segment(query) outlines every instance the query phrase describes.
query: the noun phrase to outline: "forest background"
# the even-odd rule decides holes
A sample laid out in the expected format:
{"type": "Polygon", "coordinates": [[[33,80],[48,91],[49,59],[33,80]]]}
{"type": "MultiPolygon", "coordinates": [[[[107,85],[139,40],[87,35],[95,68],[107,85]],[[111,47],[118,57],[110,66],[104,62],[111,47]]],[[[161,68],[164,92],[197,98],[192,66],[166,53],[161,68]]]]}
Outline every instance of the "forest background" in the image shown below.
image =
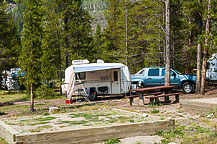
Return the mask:
{"type": "MultiPolygon", "coordinates": [[[[0,0],[0,75],[3,70],[9,70],[10,68],[19,67],[26,73],[24,83],[28,90],[32,88],[38,91],[38,95],[45,96],[54,94],[54,91],[44,84],[45,83],[56,80],[60,86],[64,76],[64,70],[70,65],[72,60],[79,59],[87,59],[91,62],[96,62],[97,59],[101,59],[107,62],[118,62],[126,64],[129,68],[132,74],[145,67],[158,66],[165,66],[165,54],[166,50],[165,45],[166,32],[165,25],[166,21],[165,16],[165,2],[162,0],[5,0],[0,0]]],[[[216,0],[170,0],[170,43],[171,67],[183,73],[188,72],[195,73],[194,69],[197,69],[197,59],[198,45],[201,45],[201,51],[207,50],[206,58],[217,52],[216,44],[217,40],[217,4],[216,0]],[[210,19],[209,32],[206,32],[206,21],[210,19]],[[208,40],[208,45],[205,45],[205,40],[208,40]]],[[[201,58],[198,63],[203,63],[201,58]]],[[[200,58],[204,57],[202,52],[200,58]]]]}

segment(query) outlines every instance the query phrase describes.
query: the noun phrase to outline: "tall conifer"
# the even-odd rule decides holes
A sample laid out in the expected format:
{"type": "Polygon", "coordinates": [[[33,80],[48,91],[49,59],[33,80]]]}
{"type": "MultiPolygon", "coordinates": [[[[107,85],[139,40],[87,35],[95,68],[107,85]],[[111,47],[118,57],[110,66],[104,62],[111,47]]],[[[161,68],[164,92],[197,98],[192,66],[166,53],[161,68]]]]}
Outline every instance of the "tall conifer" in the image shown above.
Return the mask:
{"type": "Polygon", "coordinates": [[[21,54],[19,58],[19,63],[24,74],[25,84],[30,93],[31,98],[30,107],[30,111],[33,112],[34,110],[34,101],[36,85],[40,82],[41,66],[41,59],[40,61],[42,51],[41,46],[42,26],[42,1],[44,0],[28,0],[25,2],[26,8],[24,14],[24,28],[22,34],[22,49],[21,54]]]}

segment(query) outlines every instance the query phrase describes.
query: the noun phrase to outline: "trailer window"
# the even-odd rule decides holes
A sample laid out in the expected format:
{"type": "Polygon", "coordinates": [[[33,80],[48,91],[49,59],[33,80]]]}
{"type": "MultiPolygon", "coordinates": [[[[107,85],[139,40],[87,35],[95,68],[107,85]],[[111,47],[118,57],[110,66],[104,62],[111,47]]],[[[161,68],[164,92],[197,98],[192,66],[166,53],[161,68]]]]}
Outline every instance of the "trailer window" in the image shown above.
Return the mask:
{"type": "Polygon", "coordinates": [[[86,78],[86,72],[82,72],[80,73],[76,73],[76,80],[80,79],[81,80],[85,80],[86,78]]]}
{"type": "Polygon", "coordinates": [[[114,71],[113,73],[114,79],[114,81],[118,81],[118,71],[114,71]]]}

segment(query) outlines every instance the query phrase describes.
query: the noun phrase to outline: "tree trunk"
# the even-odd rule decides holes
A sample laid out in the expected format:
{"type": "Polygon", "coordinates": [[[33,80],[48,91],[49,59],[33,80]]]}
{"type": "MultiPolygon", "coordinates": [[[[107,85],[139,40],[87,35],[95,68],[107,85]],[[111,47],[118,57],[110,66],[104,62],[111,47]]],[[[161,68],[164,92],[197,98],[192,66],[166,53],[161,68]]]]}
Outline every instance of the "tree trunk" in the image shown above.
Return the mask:
{"type": "Polygon", "coordinates": [[[166,53],[165,68],[165,86],[169,86],[170,84],[170,0],[166,0],[165,3],[166,19],[166,53]]]}
{"type": "Polygon", "coordinates": [[[67,36],[68,30],[68,21],[67,12],[63,13],[65,14],[64,21],[65,27],[64,25],[64,30],[66,35],[65,36],[65,47],[66,61],[66,69],[69,65],[67,64],[69,64],[68,59],[68,46],[69,48],[68,44],[69,46],[68,41],[68,34],[67,36]]]}
{"type": "MultiPolygon", "coordinates": [[[[196,88],[195,92],[198,94],[200,93],[201,87],[201,53],[202,47],[200,42],[199,41],[197,48],[197,77],[196,84],[196,88]]],[[[198,26],[200,31],[199,35],[203,34],[202,33],[202,17],[199,18],[199,22],[198,26]]],[[[202,1],[203,0],[198,0],[199,5],[202,1]]],[[[199,13],[198,15],[200,15],[199,13]]],[[[199,36],[198,37],[199,39],[199,36]]]]}
{"type": "MultiPolygon", "coordinates": [[[[62,74],[61,70],[62,72],[61,66],[62,62],[61,55],[60,45],[59,38],[59,33],[57,30],[57,39],[59,48],[58,52],[59,51],[58,55],[59,53],[58,57],[59,61],[59,75],[60,85],[59,89],[60,87],[60,95],[62,95],[62,86],[61,88],[62,82],[62,74]]],[[[58,26],[57,24],[56,26],[58,26]]]]}
{"type": "Polygon", "coordinates": [[[31,83],[30,86],[30,95],[31,99],[30,106],[30,111],[33,112],[34,110],[34,94],[33,83],[31,83]]]}
{"type": "Polygon", "coordinates": [[[208,11],[206,23],[206,28],[205,32],[206,36],[205,39],[205,43],[203,55],[203,60],[202,69],[201,84],[201,94],[205,95],[203,94],[205,94],[205,90],[206,74],[206,70],[207,60],[207,56],[209,45],[208,41],[209,41],[210,25],[210,6],[211,8],[210,3],[211,0],[208,0],[208,11]]]}
{"type": "Polygon", "coordinates": [[[127,3],[126,5],[126,17],[125,21],[126,27],[126,64],[128,67],[128,16],[127,3]]]}
{"type": "Polygon", "coordinates": [[[198,43],[197,50],[197,76],[196,85],[196,89],[195,91],[198,95],[200,93],[201,83],[201,45],[202,44],[198,43]]]}

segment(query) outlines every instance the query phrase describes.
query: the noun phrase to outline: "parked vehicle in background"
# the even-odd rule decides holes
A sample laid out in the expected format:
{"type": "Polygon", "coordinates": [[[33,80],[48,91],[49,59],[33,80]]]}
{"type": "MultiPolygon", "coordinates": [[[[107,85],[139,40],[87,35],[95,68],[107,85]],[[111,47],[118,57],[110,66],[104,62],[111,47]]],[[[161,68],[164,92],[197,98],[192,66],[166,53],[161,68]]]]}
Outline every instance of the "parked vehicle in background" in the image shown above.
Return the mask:
{"type": "MultiPolygon", "coordinates": [[[[18,74],[21,69],[19,68],[13,68],[8,71],[4,71],[3,70],[2,75],[3,73],[2,80],[3,78],[2,83],[7,90],[19,90],[20,88],[19,79],[18,74]]],[[[23,74],[20,75],[23,76],[23,74]]]]}
{"type": "MultiPolygon", "coordinates": [[[[132,75],[131,76],[131,85],[132,89],[144,87],[148,87],[159,86],[164,85],[165,81],[165,68],[163,67],[151,67],[147,68],[144,68],[137,73],[132,75]]],[[[192,75],[188,75],[182,74],[175,70],[171,69],[170,72],[170,85],[176,86],[177,88],[182,89],[184,93],[193,93],[195,89],[196,80],[196,76],[192,75]]]]}
{"type": "Polygon", "coordinates": [[[217,53],[213,54],[211,58],[207,61],[208,65],[207,63],[207,69],[206,76],[207,80],[212,81],[217,81],[217,53]]]}
{"type": "Polygon", "coordinates": [[[78,95],[87,96],[92,100],[96,99],[97,95],[115,95],[124,94],[128,93],[130,86],[130,74],[127,66],[123,64],[119,63],[106,63],[105,64],[103,60],[97,60],[97,63],[91,63],[90,64],[88,60],[72,60],[72,65],[68,67],[65,71],[65,80],[63,85],[62,86],[63,94],[66,94],[69,100],[73,95],[78,95]]]}

